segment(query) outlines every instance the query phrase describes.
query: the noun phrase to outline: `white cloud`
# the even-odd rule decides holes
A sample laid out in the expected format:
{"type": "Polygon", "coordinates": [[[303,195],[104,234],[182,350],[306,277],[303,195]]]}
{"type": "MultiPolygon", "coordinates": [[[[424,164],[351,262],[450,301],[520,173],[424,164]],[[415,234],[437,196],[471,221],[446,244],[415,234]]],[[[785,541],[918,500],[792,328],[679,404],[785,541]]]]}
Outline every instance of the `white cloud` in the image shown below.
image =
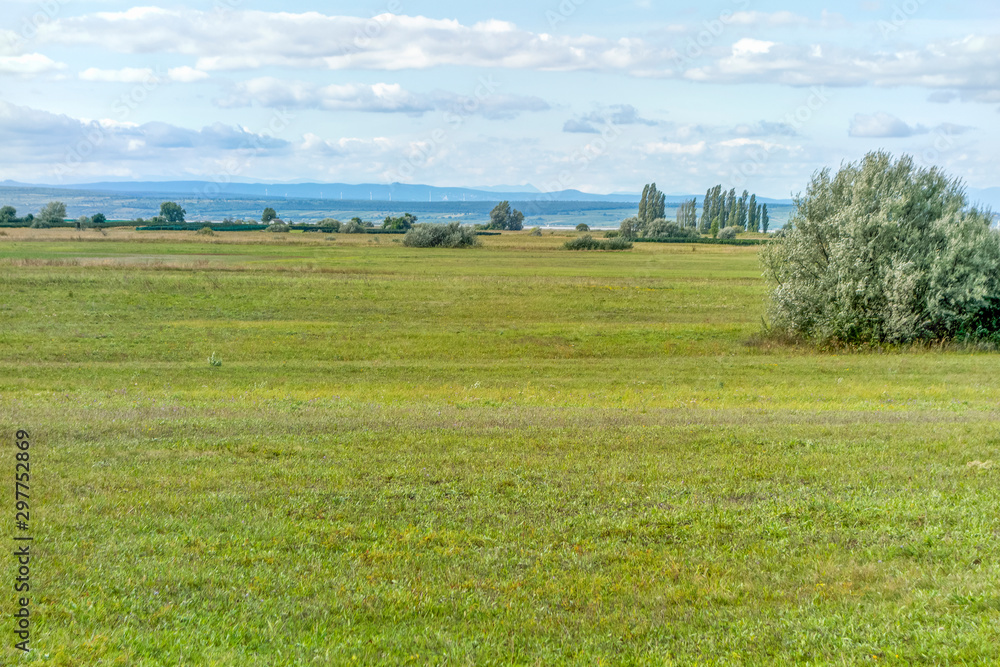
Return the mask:
{"type": "Polygon", "coordinates": [[[466,26],[454,20],[387,14],[374,17],[330,16],[314,12],[300,13],[248,11],[205,11],[143,7],[121,12],[107,12],[56,20],[41,27],[38,38],[48,43],[96,46],[124,53],[176,53],[196,57],[198,70],[233,70],[278,67],[387,70],[420,69],[446,65],[563,71],[580,70],[627,70],[663,67],[673,53],[670,48],[652,48],[640,39],[608,39],[584,35],[572,37],[550,35],[521,30],[511,23],[493,20],[466,26]]]}
{"type": "Polygon", "coordinates": [[[727,20],[728,24],[750,27],[761,27],[792,28],[815,27],[828,29],[845,27],[849,24],[842,15],[823,10],[818,21],[806,17],[786,10],[771,12],[749,11],[745,10],[733,13],[727,20]]]}
{"type": "Polygon", "coordinates": [[[904,138],[928,133],[932,131],[940,135],[955,136],[967,133],[975,129],[973,127],[946,122],[931,128],[919,124],[911,125],[893,115],[883,112],[879,112],[870,115],[856,114],[850,123],[849,136],[860,138],[904,138]]]}
{"type": "Polygon", "coordinates": [[[707,145],[705,141],[701,141],[694,144],[684,144],[673,142],[652,142],[644,145],[640,148],[644,153],[654,155],[699,155],[704,153],[707,145]]]}
{"type": "Polygon", "coordinates": [[[929,130],[921,126],[911,126],[895,116],[884,112],[878,112],[870,115],[862,114],[856,114],[850,123],[849,136],[859,138],[902,138],[925,133],[929,130]]]}
{"type": "Polygon", "coordinates": [[[731,129],[731,134],[741,137],[774,136],[797,136],[798,133],[794,127],[787,123],[779,122],[759,121],[755,123],[742,123],[737,125],[731,129]]]}
{"type": "Polygon", "coordinates": [[[598,134],[601,132],[589,122],[577,119],[571,119],[564,122],[563,131],[569,133],[581,133],[598,134]]]}
{"type": "Polygon", "coordinates": [[[28,76],[57,71],[67,68],[65,64],[56,62],[44,55],[37,53],[31,53],[15,56],[0,56],[0,74],[11,74],[28,76]]]}
{"type": "Polygon", "coordinates": [[[115,70],[89,68],[82,71],[78,75],[81,80],[93,82],[126,83],[168,82],[189,83],[200,81],[209,78],[209,74],[187,66],[183,66],[169,69],[164,73],[159,73],[151,68],[132,68],[128,67],[115,70]]]}
{"type": "Polygon", "coordinates": [[[671,31],[657,30],[645,38],[612,39],[588,35],[555,35],[524,30],[509,22],[493,20],[467,25],[455,20],[385,13],[371,18],[326,15],[318,12],[206,11],[183,8],[139,7],[120,12],[106,12],[58,19],[40,27],[38,43],[85,45],[130,54],[167,53],[191,56],[194,67],[175,77],[175,81],[202,80],[211,71],[280,67],[323,70],[406,70],[447,66],[568,71],[618,72],[641,77],[681,78],[704,83],[755,83],[797,86],[914,86],[938,90],[977,91],[976,99],[988,99],[992,91],[1000,90],[1000,34],[976,34],[957,39],[930,41],[893,52],[884,42],[870,46],[844,46],[855,41],[792,43],[788,31],[796,27],[842,29],[849,26],[840,15],[824,11],[819,21],[788,12],[737,11],[725,21],[735,31],[753,31],[752,35],[736,35],[727,49],[720,40],[691,61],[677,52],[681,43],[671,31]],[[757,26],[784,31],[776,42],[761,38],[757,26]]]}
{"type": "Polygon", "coordinates": [[[291,142],[262,133],[255,133],[245,128],[229,126],[218,123],[195,130],[160,122],[137,124],[104,119],[98,120],[80,119],[0,101],[0,142],[5,148],[5,161],[36,173],[45,173],[52,177],[67,176],[92,168],[96,172],[105,167],[109,173],[122,166],[150,163],[178,165],[210,156],[249,154],[263,156],[281,155],[291,149],[291,142]]]}
{"type": "Polygon", "coordinates": [[[659,121],[643,118],[635,106],[627,104],[617,104],[598,109],[579,118],[569,120],[564,124],[563,131],[571,133],[600,133],[599,126],[618,125],[642,125],[653,126],[660,125],[659,121]]]}
{"type": "Polygon", "coordinates": [[[219,105],[225,107],[242,107],[256,103],[265,107],[312,108],[334,111],[365,111],[422,113],[433,108],[431,104],[404,90],[397,84],[354,84],[321,86],[299,81],[288,81],[271,77],[261,77],[236,83],[227,96],[219,100],[219,105]]]}
{"type": "Polygon", "coordinates": [[[99,82],[128,83],[140,83],[150,81],[155,78],[155,74],[151,68],[124,68],[116,70],[107,70],[95,68],[89,68],[79,73],[79,78],[84,81],[99,82]]]}
{"type": "Polygon", "coordinates": [[[769,151],[786,147],[780,144],[768,142],[758,139],[753,139],[742,137],[719,142],[718,146],[729,148],[744,148],[749,146],[753,146],[765,149],[769,151]]]}
{"type": "Polygon", "coordinates": [[[207,79],[210,75],[207,73],[188,66],[183,66],[179,67],[168,69],[168,77],[171,81],[179,83],[191,83],[201,81],[207,79]]]}
{"type": "Polygon", "coordinates": [[[435,110],[451,112],[461,115],[480,115],[494,119],[512,118],[522,112],[547,110],[550,106],[538,97],[524,97],[494,93],[481,96],[463,96],[441,91],[425,94],[411,93],[398,84],[381,83],[371,84],[320,85],[299,81],[290,81],[269,77],[262,77],[235,83],[224,97],[217,100],[220,106],[229,108],[249,106],[253,104],[275,108],[308,108],[332,111],[353,111],[420,114],[435,110]]]}
{"type": "Polygon", "coordinates": [[[933,42],[918,48],[896,51],[851,49],[827,44],[794,44],[765,42],[748,38],[737,41],[729,54],[708,63],[688,68],[681,75],[689,80],[708,83],[765,83],[798,86],[819,85],[842,86],[863,86],[872,85],[882,87],[911,86],[934,89],[957,89],[981,92],[1000,89],[1000,35],[978,35],[956,40],[933,42]]]}
{"type": "Polygon", "coordinates": [[[772,47],[775,46],[775,42],[765,41],[749,38],[743,38],[736,42],[732,47],[732,53],[734,57],[750,55],[765,54],[769,53],[772,47]]]}

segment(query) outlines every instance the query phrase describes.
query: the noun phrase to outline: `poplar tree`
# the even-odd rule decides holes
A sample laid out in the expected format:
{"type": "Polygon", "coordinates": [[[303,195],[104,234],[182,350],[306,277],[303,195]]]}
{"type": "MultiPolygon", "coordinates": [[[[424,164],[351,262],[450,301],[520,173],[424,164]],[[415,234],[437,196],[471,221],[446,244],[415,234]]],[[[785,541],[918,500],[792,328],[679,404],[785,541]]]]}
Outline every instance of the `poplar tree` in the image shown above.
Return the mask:
{"type": "Polygon", "coordinates": [[[701,233],[706,233],[710,227],[711,223],[711,214],[712,196],[713,188],[709,188],[706,193],[703,203],[703,211],[701,219],[700,229],[701,233]]]}
{"type": "Polygon", "coordinates": [[[640,222],[645,222],[648,205],[648,199],[650,184],[645,184],[639,206],[638,216],[637,217],[640,222]]]}
{"type": "Polygon", "coordinates": [[[756,199],[756,194],[750,196],[748,207],[748,229],[753,232],[759,231],[757,206],[756,199]]]}
{"type": "MultiPolygon", "coordinates": [[[[726,226],[737,226],[738,216],[738,206],[736,198],[735,187],[729,191],[727,198],[727,218],[724,222],[726,226]]],[[[720,221],[720,227],[721,225],[723,221],[720,221]]]]}
{"type": "Polygon", "coordinates": [[[746,231],[748,222],[748,200],[749,194],[747,190],[744,190],[739,200],[739,209],[737,225],[746,231]]]}
{"type": "Polygon", "coordinates": [[[761,231],[767,233],[769,225],[769,217],[767,205],[763,203],[761,213],[761,231]]]}
{"type": "Polygon", "coordinates": [[[719,226],[722,227],[725,220],[725,198],[722,193],[721,183],[720,185],[715,186],[713,193],[713,224],[719,223],[719,226]]]}
{"type": "Polygon", "coordinates": [[[647,213],[649,222],[665,217],[665,194],[657,190],[655,182],[650,185],[649,201],[647,203],[647,213]]]}

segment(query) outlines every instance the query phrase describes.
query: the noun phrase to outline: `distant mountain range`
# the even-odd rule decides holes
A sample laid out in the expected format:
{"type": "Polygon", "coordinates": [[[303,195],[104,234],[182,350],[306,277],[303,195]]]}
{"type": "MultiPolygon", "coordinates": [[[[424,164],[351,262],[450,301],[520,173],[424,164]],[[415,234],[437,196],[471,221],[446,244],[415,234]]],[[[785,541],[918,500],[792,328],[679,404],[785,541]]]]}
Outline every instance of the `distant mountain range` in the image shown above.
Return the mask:
{"type": "MultiPolygon", "coordinates": [[[[0,183],[0,187],[11,187],[137,196],[144,195],[168,195],[187,198],[206,199],[249,197],[278,200],[287,199],[395,201],[402,202],[494,202],[502,200],[517,201],[567,201],[639,203],[640,193],[591,194],[572,189],[545,193],[530,185],[516,186],[489,186],[474,188],[446,187],[397,183],[389,184],[302,183],[282,184],[248,183],[216,183],[209,181],[141,181],[103,182],[59,185],[22,183],[8,180],[0,183]]],[[[667,204],[676,203],[697,195],[667,195],[667,204]]],[[[761,203],[790,204],[790,200],[759,198],[761,203]]]]}

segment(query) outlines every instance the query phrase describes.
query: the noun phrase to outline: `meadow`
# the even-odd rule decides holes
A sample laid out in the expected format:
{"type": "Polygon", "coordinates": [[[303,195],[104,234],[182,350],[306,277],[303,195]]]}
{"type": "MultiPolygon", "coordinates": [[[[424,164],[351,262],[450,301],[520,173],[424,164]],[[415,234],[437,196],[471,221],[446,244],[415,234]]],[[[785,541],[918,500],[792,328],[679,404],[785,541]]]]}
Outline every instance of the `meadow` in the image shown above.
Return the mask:
{"type": "MultiPolygon", "coordinates": [[[[644,243],[625,253],[563,251],[565,236],[506,233],[468,250],[410,249],[391,239],[354,235],[151,232],[12,229],[0,236],[0,469],[14,477],[14,433],[25,428],[32,440],[32,650],[23,656],[11,649],[14,559],[0,569],[3,654],[9,664],[81,665],[562,664],[991,664],[1000,662],[1000,563],[999,559],[1000,355],[968,349],[821,351],[769,341],[760,335],[767,291],[754,247],[644,243]]],[[[13,520],[13,483],[2,498],[13,520]]]]}

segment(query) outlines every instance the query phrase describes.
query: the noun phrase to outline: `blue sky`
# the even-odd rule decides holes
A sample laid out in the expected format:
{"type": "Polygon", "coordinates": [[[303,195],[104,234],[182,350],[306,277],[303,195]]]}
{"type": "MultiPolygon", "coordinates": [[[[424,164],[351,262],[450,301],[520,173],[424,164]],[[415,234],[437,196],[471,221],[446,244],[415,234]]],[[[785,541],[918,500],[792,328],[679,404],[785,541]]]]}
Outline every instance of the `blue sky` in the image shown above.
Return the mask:
{"type": "Polygon", "coordinates": [[[531,185],[543,190],[574,188],[592,192],[636,191],[652,179],[667,193],[699,193],[718,182],[780,198],[803,189],[813,171],[881,149],[913,155],[921,165],[938,165],[975,188],[999,186],[1000,10],[993,2],[944,3],[926,0],[827,3],[738,0],[693,3],[640,0],[622,4],[592,0],[469,2],[255,2],[247,0],[139,5],[111,0],[7,0],[0,24],[0,179],[63,184],[102,180],[151,180],[407,182],[446,186],[531,185]]]}

